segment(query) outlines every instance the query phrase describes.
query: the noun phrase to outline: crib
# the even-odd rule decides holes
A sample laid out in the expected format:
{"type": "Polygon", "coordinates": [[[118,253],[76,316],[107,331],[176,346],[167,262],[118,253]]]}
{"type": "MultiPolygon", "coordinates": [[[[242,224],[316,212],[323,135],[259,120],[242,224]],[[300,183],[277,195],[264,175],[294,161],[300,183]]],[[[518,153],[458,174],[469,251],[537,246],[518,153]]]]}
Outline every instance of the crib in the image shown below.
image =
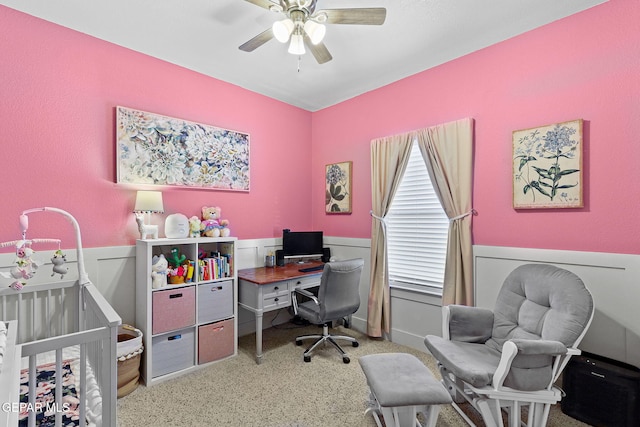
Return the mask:
{"type": "Polygon", "coordinates": [[[42,283],[30,283],[19,290],[9,287],[0,287],[0,320],[8,326],[5,354],[18,353],[20,357],[3,359],[0,371],[3,392],[0,413],[0,426],[72,425],[83,426],[116,426],[117,366],[116,352],[118,327],[122,320],[89,279],[85,271],[79,226],[75,218],[63,210],[45,207],[24,211],[20,221],[23,231],[21,243],[27,240],[24,236],[28,226],[27,215],[34,212],[51,212],[63,215],[74,225],[76,237],[78,280],[49,279],[49,275],[45,272],[46,281],[42,283]],[[17,377],[21,384],[15,385],[17,377]]]}

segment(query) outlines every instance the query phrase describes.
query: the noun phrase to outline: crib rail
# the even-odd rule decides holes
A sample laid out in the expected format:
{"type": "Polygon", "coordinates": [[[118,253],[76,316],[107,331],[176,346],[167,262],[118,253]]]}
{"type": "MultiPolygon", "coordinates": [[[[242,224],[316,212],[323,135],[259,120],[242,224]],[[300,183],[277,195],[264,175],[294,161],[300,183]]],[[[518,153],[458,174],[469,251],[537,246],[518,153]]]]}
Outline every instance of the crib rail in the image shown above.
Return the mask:
{"type": "Polygon", "coordinates": [[[93,284],[90,283],[84,287],[84,296],[79,303],[84,305],[85,310],[80,310],[83,328],[88,329],[101,328],[106,331],[106,336],[99,341],[94,341],[88,348],[89,361],[96,371],[96,380],[102,393],[102,426],[116,426],[117,400],[117,340],[118,328],[121,323],[120,317],[93,284]]]}
{"type": "Polygon", "coordinates": [[[79,331],[79,317],[78,305],[79,289],[76,281],[64,281],[56,283],[35,284],[24,287],[21,291],[17,292],[10,288],[0,289],[0,319],[7,321],[12,320],[18,320],[18,332],[17,339],[18,343],[24,343],[75,332],[79,331]]]}
{"type": "MultiPolygon", "coordinates": [[[[22,358],[28,358],[29,376],[29,402],[33,408],[36,391],[36,367],[40,364],[39,355],[54,353],[56,366],[55,383],[55,402],[62,402],[62,367],[65,351],[71,349],[78,355],[79,379],[79,415],[80,426],[84,426],[87,419],[101,426],[116,426],[117,374],[117,332],[121,319],[91,282],[81,286],[74,281],[37,285],[29,285],[20,292],[9,290],[0,290],[0,319],[18,320],[18,340],[22,345],[22,358]],[[96,420],[95,408],[101,408],[100,415],[96,420]],[[88,387],[88,381],[92,381],[98,387],[88,387]],[[87,390],[95,390],[90,396],[87,390]]],[[[62,411],[56,411],[56,426],[62,425],[62,411]]],[[[28,425],[35,426],[35,415],[30,413],[28,425]]]]}

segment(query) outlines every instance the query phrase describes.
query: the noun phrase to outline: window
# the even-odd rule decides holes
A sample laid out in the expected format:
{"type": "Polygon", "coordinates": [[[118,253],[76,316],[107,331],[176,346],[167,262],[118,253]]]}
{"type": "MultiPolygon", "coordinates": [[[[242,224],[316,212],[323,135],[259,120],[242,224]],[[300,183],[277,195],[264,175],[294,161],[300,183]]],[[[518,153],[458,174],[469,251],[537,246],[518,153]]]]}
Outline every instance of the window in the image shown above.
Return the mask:
{"type": "Polygon", "coordinates": [[[449,221],[434,190],[417,143],[414,141],[409,162],[386,219],[389,278],[391,286],[442,294],[449,221]]]}

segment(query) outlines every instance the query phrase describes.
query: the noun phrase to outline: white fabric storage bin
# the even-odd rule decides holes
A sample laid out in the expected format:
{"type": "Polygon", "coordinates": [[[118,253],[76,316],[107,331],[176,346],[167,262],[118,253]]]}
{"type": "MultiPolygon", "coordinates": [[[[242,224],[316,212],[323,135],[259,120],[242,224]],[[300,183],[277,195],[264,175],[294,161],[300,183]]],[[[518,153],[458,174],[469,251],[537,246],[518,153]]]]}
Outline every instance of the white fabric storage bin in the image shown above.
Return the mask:
{"type": "Polygon", "coordinates": [[[232,317],[233,313],[233,280],[204,284],[198,286],[198,323],[207,323],[232,317]]]}
{"type": "Polygon", "coordinates": [[[190,367],[195,364],[195,328],[192,327],[175,332],[153,337],[152,342],[153,349],[152,374],[153,378],[190,367]]]}

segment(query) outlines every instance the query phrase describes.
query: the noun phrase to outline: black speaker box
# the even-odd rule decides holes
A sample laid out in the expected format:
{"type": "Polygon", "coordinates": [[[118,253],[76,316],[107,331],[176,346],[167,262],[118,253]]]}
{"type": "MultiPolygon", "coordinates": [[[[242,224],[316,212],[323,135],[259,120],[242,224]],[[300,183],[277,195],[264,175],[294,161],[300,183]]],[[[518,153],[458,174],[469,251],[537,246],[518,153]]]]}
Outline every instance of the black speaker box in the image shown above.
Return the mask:
{"type": "Polygon", "coordinates": [[[599,356],[586,353],[572,357],[564,371],[562,386],[567,395],[561,400],[561,409],[567,415],[596,427],[635,427],[640,426],[640,369],[630,365],[599,356]]]}
{"type": "Polygon", "coordinates": [[[276,250],[276,265],[279,266],[283,266],[285,265],[284,252],[283,250],[276,250]]]}
{"type": "Polygon", "coordinates": [[[329,262],[331,257],[331,252],[330,248],[323,248],[323,254],[321,258],[321,261],[327,263],[325,262],[329,262]]]}

